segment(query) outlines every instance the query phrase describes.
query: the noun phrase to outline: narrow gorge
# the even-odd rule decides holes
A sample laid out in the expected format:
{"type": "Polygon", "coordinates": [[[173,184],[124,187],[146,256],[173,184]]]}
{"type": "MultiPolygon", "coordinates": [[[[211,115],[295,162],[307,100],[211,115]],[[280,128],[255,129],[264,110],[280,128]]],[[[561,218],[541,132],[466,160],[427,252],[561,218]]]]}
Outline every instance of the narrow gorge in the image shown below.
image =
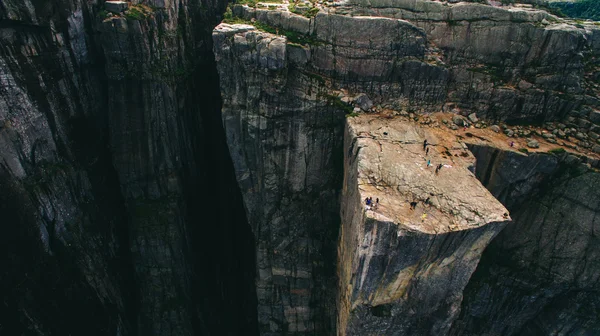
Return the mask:
{"type": "Polygon", "coordinates": [[[247,1],[236,3],[202,0],[0,0],[0,207],[2,211],[0,335],[262,335],[592,335],[600,333],[600,247],[597,236],[600,195],[600,24],[556,16],[539,0],[513,4],[418,0],[353,0],[334,2],[247,1]]]}

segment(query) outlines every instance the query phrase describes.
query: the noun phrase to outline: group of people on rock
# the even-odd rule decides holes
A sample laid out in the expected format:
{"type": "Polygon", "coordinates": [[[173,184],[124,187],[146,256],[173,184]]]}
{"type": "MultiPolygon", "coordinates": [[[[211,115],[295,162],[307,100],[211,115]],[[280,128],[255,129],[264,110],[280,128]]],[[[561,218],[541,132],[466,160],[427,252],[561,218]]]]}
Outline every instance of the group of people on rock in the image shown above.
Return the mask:
{"type": "MultiPolygon", "coordinates": [[[[425,151],[425,155],[427,156],[429,152],[429,148],[428,146],[429,144],[426,138],[423,143],[423,150],[425,151]]],[[[441,163],[437,165],[435,170],[435,174],[438,175],[439,171],[442,169],[443,165],[442,163],[441,163]]],[[[429,159],[427,159],[427,167],[428,169],[431,165],[431,160],[429,159]]]]}
{"type": "Polygon", "coordinates": [[[365,199],[365,203],[367,207],[368,211],[370,209],[374,209],[374,210],[378,208],[379,206],[379,198],[376,198],[375,202],[374,203],[372,197],[368,197],[366,198],[365,199]]]}

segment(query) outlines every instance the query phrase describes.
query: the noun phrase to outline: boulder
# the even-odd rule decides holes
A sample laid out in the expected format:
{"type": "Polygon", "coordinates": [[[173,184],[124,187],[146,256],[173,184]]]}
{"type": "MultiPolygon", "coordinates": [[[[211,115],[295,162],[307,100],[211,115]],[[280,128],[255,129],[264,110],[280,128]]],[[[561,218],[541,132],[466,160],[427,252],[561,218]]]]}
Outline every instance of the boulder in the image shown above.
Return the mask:
{"type": "Polygon", "coordinates": [[[533,139],[532,139],[527,142],[527,146],[531,148],[539,148],[539,142],[537,140],[533,139]]]}
{"type": "Polygon", "coordinates": [[[479,120],[476,115],[477,114],[473,113],[468,116],[469,120],[473,123],[477,123],[479,120]]]}
{"type": "Polygon", "coordinates": [[[500,127],[497,125],[493,125],[489,128],[493,131],[497,133],[501,132],[500,131],[500,127]]]}
{"type": "Polygon", "coordinates": [[[460,126],[465,126],[465,120],[460,116],[456,115],[452,117],[452,121],[453,121],[455,125],[460,126]]]}
{"type": "Polygon", "coordinates": [[[363,93],[364,94],[360,94],[353,99],[354,103],[363,110],[367,110],[371,109],[374,105],[367,95],[363,93]]]}

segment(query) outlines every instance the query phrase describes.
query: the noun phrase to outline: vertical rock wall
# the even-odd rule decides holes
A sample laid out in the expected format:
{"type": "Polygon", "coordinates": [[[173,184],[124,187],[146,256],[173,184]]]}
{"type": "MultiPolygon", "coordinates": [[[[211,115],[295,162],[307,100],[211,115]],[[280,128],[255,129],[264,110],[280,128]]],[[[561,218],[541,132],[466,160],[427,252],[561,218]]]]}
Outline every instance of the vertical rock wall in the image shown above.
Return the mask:
{"type": "Polygon", "coordinates": [[[466,290],[461,315],[452,328],[452,335],[496,334],[511,335],[551,335],[596,334],[600,329],[598,322],[598,281],[600,274],[597,261],[600,255],[596,233],[597,224],[599,175],[580,159],[570,154],[534,154],[526,155],[502,152],[492,155],[497,149],[474,146],[473,151],[478,156],[477,173],[491,171],[491,178],[484,181],[492,193],[504,198],[512,212],[513,222],[504,229],[485,252],[481,262],[466,290]]]}
{"type": "Polygon", "coordinates": [[[3,188],[2,209],[11,214],[2,221],[3,272],[0,277],[3,299],[0,333],[47,335],[232,335],[256,333],[253,242],[231,164],[218,111],[220,107],[219,86],[212,54],[210,34],[224,8],[225,2],[177,1],[163,0],[130,2],[131,10],[116,15],[104,11],[104,1],[19,1],[7,0],[0,3],[0,179],[3,188]]]}
{"type": "Polygon", "coordinates": [[[339,194],[341,179],[342,126],[345,111],[328,102],[321,78],[306,73],[302,67],[308,51],[300,46],[288,44],[284,37],[258,31],[254,27],[241,25],[220,25],[213,34],[222,95],[224,100],[222,114],[228,142],[251,226],[256,240],[258,315],[262,335],[296,335],[313,334],[326,335],[333,332],[335,320],[335,243],[339,226],[339,194]]]}
{"type": "Polygon", "coordinates": [[[462,156],[447,157],[435,147],[442,144],[430,133],[409,122],[365,117],[349,118],[345,138],[345,177],[341,203],[342,223],[338,251],[339,298],[338,335],[446,335],[459,314],[464,290],[485,248],[510,220],[504,207],[475,180],[468,168],[471,162],[463,162],[462,156]],[[430,158],[435,161],[449,163],[438,175],[426,167],[422,145],[424,138],[432,144],[430,158]],[[377,208],[365,207],[365,197],[382,200],[377,208]],[[415,199],[418,203],[415,209],[410,209],[409,203],[415,199]]]}

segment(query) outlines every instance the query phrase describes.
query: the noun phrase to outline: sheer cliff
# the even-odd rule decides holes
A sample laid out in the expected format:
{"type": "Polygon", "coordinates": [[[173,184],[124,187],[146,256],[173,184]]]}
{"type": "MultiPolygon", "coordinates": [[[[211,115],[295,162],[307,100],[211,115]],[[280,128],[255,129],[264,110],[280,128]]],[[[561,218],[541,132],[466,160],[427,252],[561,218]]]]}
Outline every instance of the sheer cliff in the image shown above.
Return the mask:
{"type": "Polygon", "coordinates": [[[133,1],[122,8],[103,1],[56,0],[52,1],[0,1],[0,176],[3,216],[1,289],[2,295],[0,333],[10,335],[179,335],[252,333],[256,326],[255,307],[253,242],[231,165],[218,112],[220,108],[218,81],[211,49],[211,32],[225,6],[225,2],[177,1],[133,1]]]}
{"type": "MultiPolygon", "coordinates": [[[[567,21],[531,6],[502,7],[471,3],[452,4],[434,1],[351,1],[329,5],[263,3],[232,6],[232,18],[215,29],[213,38],[223,100],[222,116],[233,162],[257,245],[257,288],[260,334],[414,335],[465,335],[538,333],[560,335],[563,325],[582,325],[577,332],[593,332],[596,318],[591,314],[570,313],[581,302],[591,303],[596,289],[593,276],[577,291],[571,282],[555,278],[561,266],[553,273],[527,272],[512,266],[503,269],[509,280],[538,279],[540,292],[549,289],[548,280],[563,286],[543,301],[509,289],[489,270],[515,251],[511,234],[526,242],[537,242],[523,252],[523,262],[546,270],[558,256],[535,260],[552,237],[539,235],[534,217],[541,205],[534,204],[544,186],[562,183],[551,154],[523,154],[528,150],[546,151],[560,145],[580,155],[561,164],[576,169],[582,159],[597,169],[598,57],[598,26],[567,21]],[[437,174],[424,166],[428,159],[453,167],[442,169],[441,182],[424,182],[437,174]],[[364,197],[382,198],[379,211],[365,210],[364,197]],[[476,136],[456,133],[460,126],[489,132],[476,136]],[[414,149],[424,140],[435,140],[431,153],[414,149]],[[552,121],[543,131],[518,126],[552,121]],[[511,307],[533,302],[524,316],[511,307]],[[411,201],[426,205],[425,210],[408,211],[411,201]],[[337,281],[336,291],[322,292],[322,285],[337,281]],[[478,138],[495,150],[479,151],[478,138]],[[333,242],[337,241],[337,260],[330,255],[333,242]],[[433,112],[452,113],[439,119],[431,117],[433,112]],[[392,126],[400,120],[415,126],[392,126]],[[475,215],[458,210],[469,206],[475,215]],[[514,168],[514,158],[526,162],[514,168]],[[328,209],[340,207],[339,217],[328,209]],[[511,123],[500,128],[491,122],[511,123]],[[365,113],[375,118],[363,123],[365,113]],[[576,290],[581,300],[568,296],[576,290]],[[322,271],[337,268],[337,275],[322,271]],[[491,315],[503,313],[497,322],[491,315]],[[345,128],[344,144],[339,139],[345,128]]],[[[583,233],[560,244],[579,243],[569,267],[588,268],[596,253],[587,248],[596,237],[583,233]]],[[[558,235],[569,235],[573,229],[548,223],[558,235]]],[[[575,226],[593,218],[594,209],[572,221],[575,226]]]]}
{"type": "Polygon", "coordinates": [[[566,20],[531,5],[417,0],[355,0],[321,3],[247,1],[247,5],[205,0],[0,0],[0,224],[0,335],[6,335],[467,335],[558,335],[599,333],[598,318],[597,170],[600,166],[600,28],[597,23],[566,20]]]}

